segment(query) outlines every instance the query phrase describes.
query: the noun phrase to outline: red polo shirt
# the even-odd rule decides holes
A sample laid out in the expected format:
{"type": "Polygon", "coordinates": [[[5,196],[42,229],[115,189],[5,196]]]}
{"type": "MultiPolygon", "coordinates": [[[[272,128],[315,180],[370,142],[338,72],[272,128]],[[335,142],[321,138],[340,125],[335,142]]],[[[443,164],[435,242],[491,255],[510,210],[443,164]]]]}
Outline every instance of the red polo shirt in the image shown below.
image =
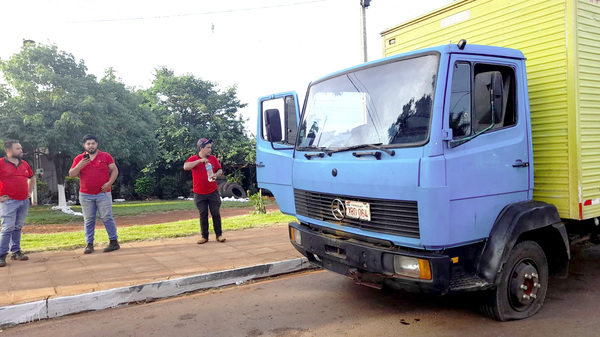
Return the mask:
{"type": "Polygon", "coordinates": [[[19,200],[24,200],[28,198],[29,194],[28,179],[33,177],[33,171],[27,162],[23,160],[19,160],[18,164],[16,165],[12,163],[5,157],[0,159],[0,195],[8,195],[10,199],[19,200]]]}
{"type": "MultiPolygon", "coordinates": [[[[110,172],[108,166],[114,163],[114,160],[110,154],[98,150],[97,154],[93,160],[80,170],[80,192],[87,194],[98,194],[102,192],[101,189],[102,185],[108,182],[110,178],[110,172]]],[[[74,158],[71,168],[74,168],[83,158],[84,152],[74,158]]],[[[111,192],[110,188],[107,192],[111,192]]]]}
{"type": "MultiPolygon", "coordinates": [[[[208,194],[212,193],[216,190],[218,186],[216,181],[210,182],[209,183],[205,165],[204,163],[200,163],[192,168],[193,188],[193,192],[197,194],[208,194]]],[[[222,167],[216,157],[211,155],[207,158],[212,166],[213,173],[216,173],[222,167]]],[[[196,161],[200,159],[197,155],[193,155],[185,162],[191,162],[196,161]]]]}

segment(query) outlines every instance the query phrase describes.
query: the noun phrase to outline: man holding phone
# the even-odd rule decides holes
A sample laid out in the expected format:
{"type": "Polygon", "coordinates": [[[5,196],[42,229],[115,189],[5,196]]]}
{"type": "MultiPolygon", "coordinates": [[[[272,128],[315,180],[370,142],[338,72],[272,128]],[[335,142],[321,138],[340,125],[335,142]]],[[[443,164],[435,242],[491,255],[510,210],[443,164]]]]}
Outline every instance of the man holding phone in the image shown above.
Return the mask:
{"type": "Polygon", "coordinates": [[[111,187],[118,177],[118,169],[112,157],[109,153],[98,150],[98,141],[96,136],[89,134],[84,136],[83,141],[83,145],[85,152],[75,157],[69,173],[70,177],[80,177],[80,191],[79,198],[84,218],[84,224],[86,247],[83,254],[89,254],[93,252],[94,248],[94,242],[96,215],[99,211],[110,241],[109,246],[104,249],[104,253],[120,249],[118,241],[117,230],[112,211],[112,202],[111,187]]]}

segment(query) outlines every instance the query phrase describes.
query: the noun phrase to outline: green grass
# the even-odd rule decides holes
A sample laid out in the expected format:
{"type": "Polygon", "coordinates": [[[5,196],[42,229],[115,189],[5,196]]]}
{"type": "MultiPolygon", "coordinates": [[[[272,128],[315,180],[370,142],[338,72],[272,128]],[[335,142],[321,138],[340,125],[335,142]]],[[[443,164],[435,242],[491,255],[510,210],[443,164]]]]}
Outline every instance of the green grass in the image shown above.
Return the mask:
{"type": "MultiPolygon", "coordinates": [[[[184,237],[199,234],[199,224],[197,219],[151,225],[141,225],[118,228],[119,242],[127,242],[167,238],[184,237]]],[[[43,234],[22,234],[21,248],[27,252],[53,250],[80,248],[85,246],[85,240],[83,231],[71,232],[43,234]]],[[[224,231],[239,230],[249,228],[276,226],[285,224],[297,221],[295,217],[284,215],[280,212],[271,212],[271,213],[256,215],[246,215],[233,217],[222,220],[222,227],[224,231]]],[[[107,232],[102,228],[96,229],[95,244],[108,243],[107,232]]]]}
{"type": "MultiPolygon", "coordinates": [[[[137,201],[117,203],[113,203],[113,214],[115,217],[124,216],[130,216],[174,211],[181,210],[195,210],[196,208],[193,201],[175,200],[161,201],[137,201]]],[[[31,206],[26,220],[26,224],[57,224],[83,221],[81,216],[70,215],[57,210],[52,210],[50,206],[31,206]]],[[[221,207],[223,209],[234,208],[253,207],[247,202],[223,201],[221,207]]],[[[81,212],[81,206],[71,206],[71,209],[76,212],[81,212]]]]}

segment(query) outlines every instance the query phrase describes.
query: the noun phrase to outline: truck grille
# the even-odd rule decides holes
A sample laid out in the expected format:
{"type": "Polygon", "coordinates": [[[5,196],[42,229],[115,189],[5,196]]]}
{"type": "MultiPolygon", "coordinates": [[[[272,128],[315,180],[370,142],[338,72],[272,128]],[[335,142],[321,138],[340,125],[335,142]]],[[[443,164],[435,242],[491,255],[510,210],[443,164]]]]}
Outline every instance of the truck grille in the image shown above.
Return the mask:
{"type": "Polygon", "coordinates": [[[314,219],[375,232],[414,238],[420,238],[418,215],[418,207],[416,201],[403,201],[357,197],[340,195],[327,194],[294,189],[296,211],[298,215],[305,216],[314,219]],[[331,211],[331,203],[336,198],[361,202],[366,202],[370,204],[371,217],[371,221],[357,219],[345,218],[340,221],[335,219],[331,211]]]}

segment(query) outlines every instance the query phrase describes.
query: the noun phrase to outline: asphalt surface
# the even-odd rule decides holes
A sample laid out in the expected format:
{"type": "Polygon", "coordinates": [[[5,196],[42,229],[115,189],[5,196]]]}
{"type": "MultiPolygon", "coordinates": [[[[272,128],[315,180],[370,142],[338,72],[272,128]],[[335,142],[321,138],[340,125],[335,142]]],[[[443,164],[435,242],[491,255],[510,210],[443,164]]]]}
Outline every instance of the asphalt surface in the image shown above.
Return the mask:
{"type": "Polygon", "coordinates": [[[535,336],[554,337],[571,336],[596,337],[600,328],[597,314],[600,297],[597,286],[600,282],[600,245],[585,245],[574,250],[570,277],[566,279],[551,279],[547,300],[541,311],[533,317],[524,320],[508,322],[497,322],[483,316],[477,311],[478,293],[438,297],[394,291],[383,291],[356,285],[346,277],[327,271],[312,271],[287,275],[272,279],[207,291],[151,303],[82,314],[16,326],[5,330],[1,336],[21,336],[40,337],[52,334],[63,336],[250,336],[304,337],[315,336],[399,336],[425,337],[436,336],[460,337],[501,336],[535,336]]]}

